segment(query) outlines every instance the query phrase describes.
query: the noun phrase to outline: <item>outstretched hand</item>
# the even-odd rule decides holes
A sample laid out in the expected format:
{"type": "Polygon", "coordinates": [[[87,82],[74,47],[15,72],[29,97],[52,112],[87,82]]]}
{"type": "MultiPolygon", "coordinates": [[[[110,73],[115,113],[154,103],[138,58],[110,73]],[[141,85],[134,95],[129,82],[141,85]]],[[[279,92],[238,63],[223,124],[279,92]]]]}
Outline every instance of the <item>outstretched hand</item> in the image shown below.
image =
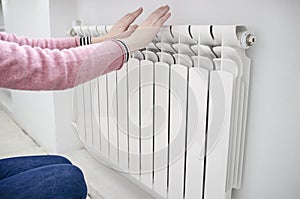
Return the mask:
{"type": "Polygon", "coordinates": [[[131,25],[141,14],[143,12],[143,8],[142,7],[131,13],[126,14],[125,16],[120,19],[112,26],[107,35],[108,35],[109,38],[117,38],[119,39],[127,37],[131,35],[138,27],[138,25],[131,25]]]}
{"type": "Polygon", "coordinates": [[[92,38],[92,43],[97,43],[102,42],[106,40],[113,39],[120,39],[125,38],[131,35],[138,27],[138,25],[132,25],[132,24],[136,19],[136,18],[140,16],[143,11],[143,9],[142,7],[130,13],[128,13],[120,19],[114,24],[106,35],[102,35],[102,36],[92,38]]]}
{"type": "Polygon", "coordinates": [[[171,14],[169,11],[170,9],[168,5],[164,6],[162,6],[151,13],[145,21],[128,37],[123,39],[120,39],[125,43],[126,43],[130,51],[133,52],[140,49],[145,48],[154,38],[163,24],[167,21],[171,14]]]}
{"type": "Polygon", "coordinates": [[[143,11],[143,8],[139,8],[133,12],[127,14],[120,19],[114,24],[106,35],[92,38],[92,43],[98,43],[106,40],[113,39],[121,39],[128,47],[131,52],[144,48],[152,41],[158,32],[160,28],[168,19],[171,15],[169,6],[165,5],[160,7],[150,14],[144,22],[140,26],[131,24],[140,16],[143,11]]]}

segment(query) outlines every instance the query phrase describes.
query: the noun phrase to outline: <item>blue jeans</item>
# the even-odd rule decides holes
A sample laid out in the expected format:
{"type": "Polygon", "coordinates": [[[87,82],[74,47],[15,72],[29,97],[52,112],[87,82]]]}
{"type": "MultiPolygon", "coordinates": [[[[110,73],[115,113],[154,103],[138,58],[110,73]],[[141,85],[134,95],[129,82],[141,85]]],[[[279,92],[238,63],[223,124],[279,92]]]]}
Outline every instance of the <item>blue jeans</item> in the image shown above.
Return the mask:
{"type": "Polygon", "coordinates": [[[65,158],[60,156],[47,155],[45,156],[29,156],[10,158],[0,160],[0,198],[3,199],[72,199],[85,199],[87,194],[87,189],[83,174],[79,168],[71,164],[71,162],[65,158]]]}

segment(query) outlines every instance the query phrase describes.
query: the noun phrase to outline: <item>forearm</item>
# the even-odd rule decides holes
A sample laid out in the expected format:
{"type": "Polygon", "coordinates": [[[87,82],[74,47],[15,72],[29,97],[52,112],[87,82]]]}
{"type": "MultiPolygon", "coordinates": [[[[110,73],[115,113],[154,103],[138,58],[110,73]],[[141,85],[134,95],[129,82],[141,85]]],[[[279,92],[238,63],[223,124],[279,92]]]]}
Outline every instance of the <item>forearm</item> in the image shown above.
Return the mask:
{"type": "Polygon", "coordinates": [[[125,53],[120,43],[116,41],[108,41],[98,44],[85,46],[63,50],[53,50],[37,48],[32,48],[28,46],[22,46],[9,42],[0,41],[0,87],[25,90],[60,90],[70,88],[99,76],[120,68],[123,64],[125,60],[125,53]]]}
{"type": "Polygon", "coordinates": [[[21,46],[26,45],[33,47],[39,47],[45,49],[45,48],[52,49],[61,49],[59,50],[80,46],[80,39],[79,37],[65,38],[57,38],[37,39],[33,39],[23,36],[18,36],[14,34],[9,34],[2,32],[0,32],[0,40],[9,42],[13,42],[21,46]]]}

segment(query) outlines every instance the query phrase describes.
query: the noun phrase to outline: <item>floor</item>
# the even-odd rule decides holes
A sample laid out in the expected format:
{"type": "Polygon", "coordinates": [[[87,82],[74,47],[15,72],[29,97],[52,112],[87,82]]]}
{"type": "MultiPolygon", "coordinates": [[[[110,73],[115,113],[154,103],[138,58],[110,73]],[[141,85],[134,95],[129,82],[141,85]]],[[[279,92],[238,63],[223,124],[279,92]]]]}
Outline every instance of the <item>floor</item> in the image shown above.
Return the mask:
{"type": "Polygon", "coordinates": [[[18,127],[14,121],[10,119],[6,113],[2,110],[0,108],[0,158],[12,157],[13,156],[31,155],[46,154],[46,152],[39,146],[27,135],[18,127]]]}
{"type": "MultiPolygon", "coordinates": [[[[89,194],[88,198],[105,199],[152,199],[152,197],[127,179],[111,169],[101,164],[97,161],[84,149],[70,152],[63,155],[70,159],[74,164],[81,168],[85,176],[88,186],[89,194]]],[[[12,157],[13,156],[30,155],[47,154],[45,150],[32,140],[29,136],[25,134],[19,126],[2,110],[0,105],[0,158],[12,157]]]]}

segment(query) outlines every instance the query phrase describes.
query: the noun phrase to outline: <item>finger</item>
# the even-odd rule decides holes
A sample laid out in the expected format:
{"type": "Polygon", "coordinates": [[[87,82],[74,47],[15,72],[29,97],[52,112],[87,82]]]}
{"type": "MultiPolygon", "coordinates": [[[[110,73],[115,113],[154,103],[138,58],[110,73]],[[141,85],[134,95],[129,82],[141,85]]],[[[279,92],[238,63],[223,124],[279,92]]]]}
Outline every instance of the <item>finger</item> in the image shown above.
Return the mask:
{"type": "Polygon", "coordinates": [[[126,23],[124,22],[128,23],[125,21],[129,21],[127,20],[133,17],[132,16],[134,17],[135,15],[135,19],[142,13],[143,9],[141,6],[140,8],[136,10],[131,13],[127,13],[127,14],[117,21],[117,23],[126,23]]]}
{"type": "Polygon", "coordinates": [[[151,21],[153,22],[151,23],[156,23],[158,20],[164,16],[165,16],[165,15],[170,9],[170,7],[169,6],[165,6],[163,9],[156,13],[156,15],[154,15],[151,21]]]}
{"type": "Polygon", "coordinates": [[[159,12],[165,8],[165,6],[162,6],[158,8],[150,14],[146,20],[150,20],[159,12]]]}
{"type": "Polygon", "coordinates": [[[136,18],[140,16],[143,11],[143,9],[141,6],[140,8],[133,12],[129,14],[130,15],[126,18],[126,22],[124,22],[128,24],[128,26],[133,23],[136,19],[136,18]]]}
{"type": "Polygon", "coordinates": [[[131,13],[133,14],[137,13],[141,13],[143,11],[143,7],[141,7],[139,8],[133,12],[131,13]]]}
{"type": "Polygon", "coordinates": [[[156,22],[155,26],[160,27],[170,18],[171,14],[170,12],[166,14],[162,17],[156,22]]]}

